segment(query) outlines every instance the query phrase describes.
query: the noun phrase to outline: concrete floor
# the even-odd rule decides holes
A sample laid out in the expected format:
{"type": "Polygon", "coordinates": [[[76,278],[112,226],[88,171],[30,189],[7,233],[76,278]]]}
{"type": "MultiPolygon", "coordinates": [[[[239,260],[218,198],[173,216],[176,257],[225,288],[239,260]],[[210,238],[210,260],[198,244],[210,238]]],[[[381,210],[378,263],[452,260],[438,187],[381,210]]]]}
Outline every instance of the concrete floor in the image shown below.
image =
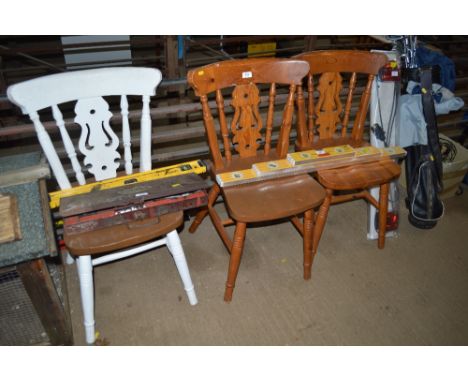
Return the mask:
{"type": "MultiPolygon", "coordinates": [[[[96,329],[99,333],[98,343],[108,345],[468,345],[468,187],[463,195],[447,199],[445,216],[434,229],[425,231],[410,226],[406,219],[407,211],[403,207],[399,237],[388,239],[384,250],[378,250],[376,242],[366,240],[367,208],[363,200],[332,207],[313,268],[312,279],[306,282],[302,278],[302,239],[289,222],[248,229],[243,257],[232,302],[228,305],[222,301],[228,264],[228,254],[208,218],[195,234],[189,234],[187,221],[181,237],[200,303],[193,307],[189,305],[171,257],[165,248],[95,268],[96,329]]],[[[68,285],[74,334],[76,346],[85,344],[75,265],[67,267],[68,285]]]]}

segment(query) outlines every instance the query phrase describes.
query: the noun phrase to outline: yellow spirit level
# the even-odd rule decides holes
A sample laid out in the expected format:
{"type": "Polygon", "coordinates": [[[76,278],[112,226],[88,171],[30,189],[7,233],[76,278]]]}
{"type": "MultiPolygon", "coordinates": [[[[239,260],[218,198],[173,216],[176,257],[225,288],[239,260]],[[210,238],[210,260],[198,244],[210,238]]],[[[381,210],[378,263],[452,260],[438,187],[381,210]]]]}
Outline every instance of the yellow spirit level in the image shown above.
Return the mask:
{"type": "Polygon", "coordinates": [[[177,176],[190,173],[201,174],[207,172],[206,165],[200,160],[195,160],[178,164],[133,174],[120,177],[87,184],[68,189],[66,189],[49,193],[50,203],[50,208],[53,209],[59,207],[61,198],[83,194],[98,190],[103,190],[112,188],[121,187],[132,184],[145,182],[165,178],[177,176]]]}

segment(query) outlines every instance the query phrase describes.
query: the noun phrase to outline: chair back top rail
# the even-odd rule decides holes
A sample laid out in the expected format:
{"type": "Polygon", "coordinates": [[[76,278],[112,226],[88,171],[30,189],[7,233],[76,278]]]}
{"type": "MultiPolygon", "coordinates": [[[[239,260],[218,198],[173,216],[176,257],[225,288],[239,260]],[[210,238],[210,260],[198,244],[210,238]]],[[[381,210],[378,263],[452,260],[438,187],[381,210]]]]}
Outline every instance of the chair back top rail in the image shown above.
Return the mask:
{"type": "Polygon", "coordinates": [[[382,53],[364,51],[348,50],[331,50],[327,51],[315,51],[303,53],[292,57],[299,60],[304,60],[308,62],[310,66],[309,74],[313,75],[326,72],[353,72],[377,75],[381,67],[387,63],[388,59],[386,55],[382,53]]]}
{"type": "Polygon", "coordinates": [[[25,115],[55,105],[79,99],[116,95],[141,95],[154,96],[156,88],[162,80],[162,74],[158,69],[150,68],[119,67],[75,71],[55,74],[33,79],[10,86],[7,91],[7,95],[10,100],[21,108],[25,115]]]}
{"type": "Polygon", "coordinates": [[[250,59],[224,61],[208,65],[195,69],[189,71],[187,75],[188,82],[195,91],[198,96],[206,95],[217,90],[238,85],[253,83],[266,83],[289,84],[299,85],[302,79],[307,73],[309,69],[307,63],[299,59],[258,58],[250,59]]]}
{"type": "Polygon", "coordinates": [[[162,78],[161,72],[157,69],[149,68],[102,68],[55,74],[13,85],[8,89],[7,94],[11,101],[21,107],[23,113],[28,114],[34,125],[38,138],[61,189],[71,188],[71,183],[49,135],[41,121],[38,111],[50,107],[61,136],[65,150],[74,170],[77,182],[81,185],[86,183],[77,151],[65,125],[64,119],[58,105],[65,102],[76,101],[74,122],[81,126],[81,134],[77,145],[80,152],[84,155],[83,164],[97,181],[115,177],[120,166],[119,139],[110,123],[112,113],[104,96],[120,96],[120,112],[122,120],[122,135],[125,170],[128,175],[133,172],[130,127],[128,117],[129,113],[127,95],[138,95],[142,97],[142,108],[140,126],[140,171],[147,171],[151,169],[151,120],[149,104],[151,95],[153,95],[162,78]]]}

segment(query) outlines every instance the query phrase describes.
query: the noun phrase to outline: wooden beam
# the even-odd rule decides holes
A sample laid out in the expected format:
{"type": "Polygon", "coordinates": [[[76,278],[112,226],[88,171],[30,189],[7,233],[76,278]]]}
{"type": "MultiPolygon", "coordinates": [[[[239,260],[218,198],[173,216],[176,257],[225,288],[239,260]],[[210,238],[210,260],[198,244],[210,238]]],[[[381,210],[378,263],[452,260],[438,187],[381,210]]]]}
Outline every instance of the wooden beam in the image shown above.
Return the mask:
{"type": "MultiPolygon", "coordinates": [[[[164,47],[165,65],[165,79],[174,79],[179,78],[179,67],[178,58],[177,41],[177,37],[172,35],[164,36],[165,43],[164,47]]],[[[166,91],[177,91],[179,87],[175,86],[173,87],[169,87],[166,91]]]]}
{"type": "Polygon", "coordinates": [[[17,265],[17,270],[22,280],[24,286],[31,300],[49,338],[52,345],[72,345],[73,341],[69,322],[67,322],[65,312],[53,283],[46,265],[43,258],[25,262],[17,265]]]}

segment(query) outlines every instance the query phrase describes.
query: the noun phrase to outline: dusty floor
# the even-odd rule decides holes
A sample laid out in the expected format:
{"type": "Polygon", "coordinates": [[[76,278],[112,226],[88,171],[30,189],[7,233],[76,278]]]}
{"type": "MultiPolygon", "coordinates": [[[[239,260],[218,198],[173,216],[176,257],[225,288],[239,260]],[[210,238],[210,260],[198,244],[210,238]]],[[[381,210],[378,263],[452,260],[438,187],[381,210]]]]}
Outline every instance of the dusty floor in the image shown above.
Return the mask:
{"type": "MultiPolygon", "coordinates": [[[[313,269],[312,279],[306,282],[302,278],[302,241],[294,227],[288,222],[257,228],[248,228],[244,253],[232,304],[222,302],[228,263],[228,254],[207,218],[195,234],[189,234],[187,221],[181,237],[200,303],[193,307],[189,305],[171,257],[165,248],[95,268],[96,328],[103,343],[113,345],[468,345],[468,187],[464,194],[446,200],[446,213],[435,229],[425,231],[409,226],[404,209],[398,238],[388,239],[384,250],[378,251],[376,242],[366,240],[367,208],[363,200],[332,207],[313,269]]],[[[85,344],[75,265],[67,267],[71,312],[76,345],[85,344]]]]}

